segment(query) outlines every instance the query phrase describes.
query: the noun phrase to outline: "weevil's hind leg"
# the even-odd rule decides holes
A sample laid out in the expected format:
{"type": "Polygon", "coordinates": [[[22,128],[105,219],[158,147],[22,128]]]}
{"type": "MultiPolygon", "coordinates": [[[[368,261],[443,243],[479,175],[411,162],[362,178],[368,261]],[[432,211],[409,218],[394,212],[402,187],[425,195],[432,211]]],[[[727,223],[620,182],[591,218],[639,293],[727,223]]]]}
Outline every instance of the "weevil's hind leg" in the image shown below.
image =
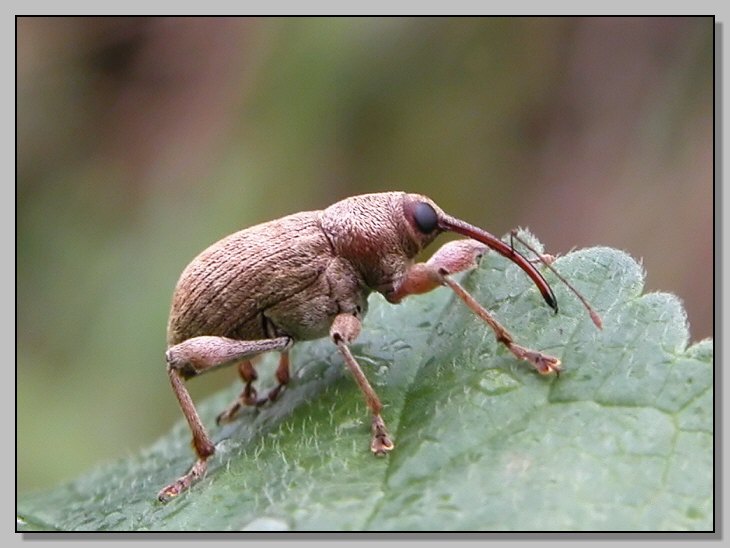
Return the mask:
{"type": "Polygon", "coordinates": [[[202,336],[189,339],[168,349],[166,354],[167,370],[173,391],[192,432],[192,444],[197,456],[197,460],[187,473],[162,489],[158,494],[158,500],[166,502],[187,489],[204,474],[207,468],[207,460],[215,453],[215,447],[205,429],[184,383],[188,379],[216,368],[249,358],[261,353],[274,350],[284,350],[292,344],[292,339],[285,337],[256,341],[241,341],[222,337],[202,336]]]}
{"type": "Polygon", "coordinates": [[[480,304],[450,275],[476,268],[481,256],[488,247],[474,240],[466,239],[450,242],[441,247],[426,263],[419,263],[412,265],[400,285],[387,297],[390,302],[398,302],[409,295],[424,293],[443,285],[450,287],[466,305],[492,328],[498,341],[503,344],[518,358],[529,362],[541,374],[560,373],[560,359],[521,346],[514,342],[511,334],[480,304]]]}
{"type": "Polygon", "coordinates": [[[365,397],[366,403],[372,414],[372,429],[371,451],[377,456],[383,456],[394,448],[394,444],[390,437],[381,415],[382,405],[377,395],[371,386],[351,352],[348,345],[359,335],[361,324],[360,318],[348,313],[340,313],[335,319],[330,331],[330,336],[342,354],[348,367],[365,397]]]}
{"type": "Polygon", "coordinates": [[[256,389],[252,385],[258,376],[251,360],[245,360],[239,364],[239,374],[245,385],[243,390],[233,403],[221,413],[217,416],[216,421],[218,425],[230,422],[234,419],[243,406],[261,406],[271,401],[272,402],[276,400],[290,380],[290,374],[289,367],[290,363],[288,350],[283,350],[281,354],[279,365],[276,371],[276,376],[278,383],[265,397],[258,398],[256,389]]]}
{"type": "Polygon", "coordinates": [[[183,379],[178,370],[168,364],[167,370],[173,390],[179,402],[193,435],[192,445],[198,458],[188,472],[170,484],[164,487],[158,494],[158,500],[165,503],[191,486],[194,482],[204,475],[207,468],[207,459],[214,454],[215,448],[202,423],[187,390],[184,385],[183,379]]]}
{"type": "Polygon", "coordinates": [[[244,388],[240,395],[222,412],[216,418],[216,423],[219,425],[231,422],[237,415],[240,409],[244,406],[255,406],[258,400],[256,390],[252,385],[258,376],[251,360],[244,360],[238,364],[238,372],[240,377],[244,383],[244,388]]]}

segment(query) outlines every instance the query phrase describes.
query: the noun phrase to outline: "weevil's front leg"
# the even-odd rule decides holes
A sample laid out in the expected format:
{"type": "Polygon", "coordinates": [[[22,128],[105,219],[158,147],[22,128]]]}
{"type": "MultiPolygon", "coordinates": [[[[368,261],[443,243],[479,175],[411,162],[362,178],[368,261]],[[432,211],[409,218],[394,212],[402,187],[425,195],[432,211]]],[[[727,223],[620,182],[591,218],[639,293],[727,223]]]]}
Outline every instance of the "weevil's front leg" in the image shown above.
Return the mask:
{"type": "Polygon", "coordinates": [[[426,263],[419,263],[412,265],[402,282],[392,294],[386,296],[390,302],[398,302],[408,295],[424,293],[443,285],[450,287],[466,305],[492,328],[498,341],[503,344],[518,358],[530,362],[540,374],[560,373],[560,359],[524,347],[515,343],[511,334],[450,275],[476,268],[479,259],[486,250],[486,246],[474,240],[467,239],[450,242],[441,247],[426,263]]]}
{"type": "Polygon", "coordinates": [[[359,335],[362,321],[352,314],[342,313],[336,317],[331,327],[330,336],[342,354],[359,387],[365,396],[366,403],[372,414],[372,432],[371,451],[377,456],[381,456],[392,450],[394,446],[381,415],[382,405],[377,395],[371,386],[351,352],[348,345],[359,335]]]}
{"type": "Polygon", "coordinates": [[[198,459],[187,473],[162,489],[158,494],[158,499],[164,503],[184,491],[206,472],[208,458],[214,454],[215,448],[205,429],[184,383],[188,379],[216,368],[249,358],[264,352],[288,348],[292,343],[292,339],[285,337],[256,341],[241,341],[222,337],[202,336],[189,339],[168,349],[166,355],[168,375],[175,395],[192,432],[192,443],[198,459]]]}
{"type": "Polygon", "coordinates": [[[467,305],[470,309],[487,323],[494,331],[498,342],[503,344],[518,358],[527,361],[534,366],[537,371],[541,374],[559,373],[561,370],[559,359],[541,352],[529,349],[515,343],[511,334],[479,303],[457,282],[448,275],[444,275],[444,284],[449,286],[467,305]]]}
{"type": "Polygon", "coordinates": [[[438,287],[445,285],[443,279],[444,274],[453,274],[470,270],[476,268],[481,257],[489,249],[486,245],[471,239],[462,239],[447,243],[437,250],[426,263],[418,263],[411,265],[405,276],[398,287],[392,292],[386,295],[387,300],[392,303],[397,303],[407,296],[426,293],[438,287]]]}

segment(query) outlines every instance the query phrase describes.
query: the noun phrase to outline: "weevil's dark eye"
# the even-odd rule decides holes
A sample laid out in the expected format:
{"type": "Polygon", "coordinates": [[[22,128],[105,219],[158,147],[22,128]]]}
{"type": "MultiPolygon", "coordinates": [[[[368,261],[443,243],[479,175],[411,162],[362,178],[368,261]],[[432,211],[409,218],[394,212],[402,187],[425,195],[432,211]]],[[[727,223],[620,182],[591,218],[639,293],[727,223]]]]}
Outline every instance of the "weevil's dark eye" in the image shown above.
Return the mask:
{"type": "Polygon", "coordinates": [[[413,218],[419,231],[427,235],[437,228],[438,222],[438,217],[436,211],[427,202],[419,202],[413,210],[413,218]]]}

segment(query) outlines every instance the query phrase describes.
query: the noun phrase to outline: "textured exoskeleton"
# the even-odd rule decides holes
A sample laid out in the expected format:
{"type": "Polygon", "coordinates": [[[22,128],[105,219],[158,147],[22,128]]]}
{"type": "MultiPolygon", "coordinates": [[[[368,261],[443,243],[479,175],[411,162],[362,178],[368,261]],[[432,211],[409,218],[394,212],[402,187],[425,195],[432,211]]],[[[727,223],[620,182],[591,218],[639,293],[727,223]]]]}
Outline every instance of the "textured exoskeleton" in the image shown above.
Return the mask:
{"type": "Polygon", "coordinates": [[[349,344],[358,336],[370,292],[377,291],[394,304],[409,295],[423,293],[443,285],[450,286],[465,303],[494,329],[497,336],[517,357],[530,361],[541,374],[560,371],[558,359],[516,345],[507,331],[452,278],[452,274],[473,268],[488,247],[516,262],[534,281],[549,305],[557,310],[555,297],[543,277],[528,260],[493,235],[446,214],[427,197],[398,191],[349,197],[321,211],[301,212],[242,230],[222,239],[198,255],[183,272],[175,289],[168,327],[167,368],[172,387],[192,431],[197,460],[189,472],[160,491],[158,498],[164,501],[182,492],[204,473],[214,447],[183,384],[185,380],[219,366],[237,363],[245,385],[241,396],[217,417],[219,423],[232,419],[242,405],[257,405],[276,399],[289,380],[289,350],[295,342],[329,336],[337,346],[365,396],[372,418],[371,450],[378,456],[390,451],[394,446],[381,415],[381,403],[349,350],[349,344]],[[257,376],[250,358],[274,349],[282,354],[276,376],[279,384],[264,397],[258,397],[252,385],[257,376]],[[443,231],[454,231],[469,238],[444,244],[426,263],[414,263],[414,257],[443,231]]]}

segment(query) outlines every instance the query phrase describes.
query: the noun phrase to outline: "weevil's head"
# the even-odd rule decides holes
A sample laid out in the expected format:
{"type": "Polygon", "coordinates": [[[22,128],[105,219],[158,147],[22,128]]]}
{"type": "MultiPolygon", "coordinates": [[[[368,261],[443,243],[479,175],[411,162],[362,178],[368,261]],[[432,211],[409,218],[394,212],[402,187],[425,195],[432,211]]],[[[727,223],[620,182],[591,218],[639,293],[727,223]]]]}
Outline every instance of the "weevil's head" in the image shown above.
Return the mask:
{"type": "Polygon", "coordinates": [[[486,231],[447,214],[426,196],[401,192],[384,192],[350,197],[334,204],[323,211],[320,219],[322,227],[332,243],[336,255],[346,259],[353,264],[370,288],[382,292],[386,291],[401,279],[417,254],[443,232],[450,231],[481,242],[514,262],[524,270],[537,286],[546,302],[557,311],[557,302],[548,284],[536,268],[513,248],[486,231]]]}
{"type": "Polygon", "coordinates": [[[407,195],[404,199],[404,213],[406,220],[430,242],[434,236],[446,231],[454,232],[480,242],[517,264],[533,281],[541,293],[547,304],[557,312],[557,301],[548,283],[534,265],[512,247],[485,230],[448,215],[440,209],[429,199],[423,196],[415,195],[407,195]]]}
{"type": "Polygon", "coordinates": [[[431,200],[423,196],[401,192],[386,192],[353,196],[335,203],[323,211],[320,219],[321,225],[333,246],[335,254],[353,264],[370,288],[379,291],[390,286],[401,277],[418,253],[436,238],[442,230],[434,224],[441,211],[431,200]]]}

